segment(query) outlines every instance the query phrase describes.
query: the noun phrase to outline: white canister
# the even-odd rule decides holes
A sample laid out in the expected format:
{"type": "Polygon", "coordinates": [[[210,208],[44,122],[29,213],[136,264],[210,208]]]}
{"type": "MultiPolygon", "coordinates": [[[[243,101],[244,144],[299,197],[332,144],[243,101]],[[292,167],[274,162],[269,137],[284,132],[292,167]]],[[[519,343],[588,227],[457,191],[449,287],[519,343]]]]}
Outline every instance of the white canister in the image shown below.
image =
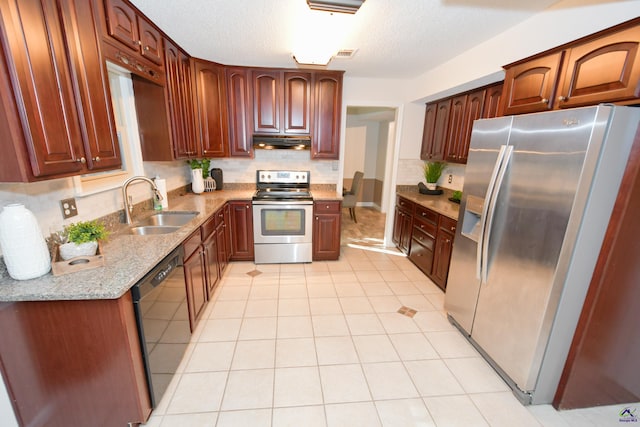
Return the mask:
{"type": "Polygon", "coordinates": [[[49,272],[51,268],[50,254],[36,218],[30,210],[26,209],[23,204],[11,204],[4,207],[0,215],[0,246],[9,275],[16,280],[27,280],[41,276],[49,272]]]}

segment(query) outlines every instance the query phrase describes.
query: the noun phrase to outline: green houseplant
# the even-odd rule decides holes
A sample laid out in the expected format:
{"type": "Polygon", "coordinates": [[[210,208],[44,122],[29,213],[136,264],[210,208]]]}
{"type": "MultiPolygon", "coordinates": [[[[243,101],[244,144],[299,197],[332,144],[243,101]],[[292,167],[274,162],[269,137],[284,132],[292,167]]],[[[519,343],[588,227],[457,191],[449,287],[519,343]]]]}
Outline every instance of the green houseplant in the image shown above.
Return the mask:
{"type": "Polygon", "coordinates": [[[434,161],[436,162],[425,162],[424,167],[424,174],[427,185],[426,185],[429,190],[436,190],[436,184],[447,165],[447,162],[434,161]]]}
{"type": "Polygon", "coordinates": [[[59,246],[60,255],[63,260],[67,260],[74,257],[81,256],[92,256],[96,254],[98,246],[98,241],[106,239],[109,234],[105,226],[102,222],[95,220],[90,221],[83,221],[71,224],[65,227],[66,238],[67,242],[59,246]]]}
{"type": "Polygon", "coordinates": [[[207,158],[203,158],[205,159],[193,159],[187,160],[187,162],[190,166],[192,170],[199,169],[203,170],[202,171],[202,175],[203,179],[205,179],[209,177],[209,173],[211,160],[207,158]]]}

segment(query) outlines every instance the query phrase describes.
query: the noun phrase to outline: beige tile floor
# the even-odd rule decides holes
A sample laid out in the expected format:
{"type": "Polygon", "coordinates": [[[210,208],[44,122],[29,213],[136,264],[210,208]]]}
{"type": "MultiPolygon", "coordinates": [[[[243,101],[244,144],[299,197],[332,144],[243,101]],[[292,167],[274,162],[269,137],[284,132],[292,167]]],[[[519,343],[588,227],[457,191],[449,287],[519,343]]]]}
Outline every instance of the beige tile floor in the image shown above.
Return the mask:
{"type": "Polygon", "coordinates": [[[386,253],[343,246],[340,261],[305,264],[257,265],[250,263],[231,263],[196,329],[178,372],[146,426],[252,426],[401,426],[444,427],[467,426],[595,426],[620,425],[617,407],[558,412],[548,405],[525,407],[520,404],[502,380],[447,320],[443,308],[443,293],[404,257],[393,251],[386,253]],[[413,318],[396,312],[402,305],[417,310],[413,318]],[[253,276],[246,274],[257,269],[261,274],[253,276]]]}

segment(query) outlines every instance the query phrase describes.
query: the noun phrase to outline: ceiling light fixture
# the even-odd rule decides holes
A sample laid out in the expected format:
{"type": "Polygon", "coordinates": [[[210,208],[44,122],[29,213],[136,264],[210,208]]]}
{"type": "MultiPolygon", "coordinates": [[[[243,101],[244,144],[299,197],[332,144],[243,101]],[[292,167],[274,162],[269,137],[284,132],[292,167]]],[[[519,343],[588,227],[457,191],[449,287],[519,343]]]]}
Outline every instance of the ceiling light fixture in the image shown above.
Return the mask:
{"type": "Polygon", "coordinates": [[[311,9],[329,12],[333,12],[355,14],[362,5],[365,0],[307,0],[308,5],[311,9]]]}

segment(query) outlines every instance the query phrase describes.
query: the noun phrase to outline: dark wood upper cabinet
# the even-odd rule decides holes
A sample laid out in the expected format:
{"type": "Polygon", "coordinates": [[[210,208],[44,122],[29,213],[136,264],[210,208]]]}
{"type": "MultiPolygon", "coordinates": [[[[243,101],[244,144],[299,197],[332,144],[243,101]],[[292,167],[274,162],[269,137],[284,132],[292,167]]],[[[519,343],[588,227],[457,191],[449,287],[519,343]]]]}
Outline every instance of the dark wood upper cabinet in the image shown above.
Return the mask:
{"type": "Polygon", "coordinates": [[[314,98],[313,103],[314,109],[313,130],[311,149],[311,159],[331,159],[335,160],[339,159],[340,128],[342,100],[342,84],[343,72],[320,71],[315,73],[314,92],[314,98]]]}
{"type": "Polygon", "coordinates": [[[200,146],[200,150],[202,157],[227,157],[229,153],[227,118],[227,99],[225,87],[225,71],[222,65],[207,61],[199,60],[194,60],[195,67],[196,99],[200,146]]]}
{"type": "Polygon", "coordinates": [[[234,157],[253,157],[252,138],[252,116],[249,75],[249,69],[241,67],[226,67],[227,98],[229,135],[229,154],[234,157]]]}
{"type": "Polygon", "coordinates": [[[463,144],[465,121],[465,115],[468,95],[465,94],[458,96],[451,99],[451,104],[449,112],[449,121],[446,142],[446,153],[445,160],[449,162],[458,162],[458,155],[460,150],[460,146],[463,144]]]}
{"type": "Polygon", "coordinates": [[[421,159],[429,161],[439,161],[444,160],[445,156],[446,143],[448,134],[449,117],[451,106],[451,98],[434,103],[427,104],[425,118],[425,123],[423,131],[423,138],[421,152],[421,159]]]}
{"type": "Polygon", "coordinates": [[[142,16],[132,7],[130,3],[124,0],[105,0],[105,4],[107,16],[107,27],[109,35],[133,51],[138,53],[158,65],[162,65],[163,61],[162,46],[162,36],[160,31],[142,16]]]}
{"type": "Polygon", "coordinates": [[[564,52],[558,52],[512,66],[506,69],[501,111],[503,115],[521,114],[525,113],[547,111],[552,109],[554,96],[562,62],[564,52]]]}
{"type": "Polygon", "coordinates": [[[594,104],[602,102],[610,102],[636,100],[640,97],[640,24],[631,28],[572,47],[566,54],[566,63],[562,80],[562,85],[558,92],[557,100],[559,108],[567,108],[594,104]]]}
{"type": "Polygon", "coordinates": [[[0,121],[3,125],[0,133],[6,142],[1,162],[0,181],[30,181],[66,176],[118,167],[121,163],[109,93],[106,66],[102,60],[97,34],[93,25],[96,21],[93,3],[78,1],[60,1],[42,2],[34,0],[0,2],[2,50],[0,83],[2,87],[0,121]]]}
{"type": "Polygon", "coordinates": [[[482,118],[494,118],[500,116],[500,105],[502,97],[503,89],[503,84],[502,82],[492,85],[486,88],[484,106],[482,110],[482,118]]]}
{"type": "Polygon", "coordinates": [[[278,71],[268,70],[252,70],[253,108],[253,121],[254,125],[253,129],[255,133],[281,133],[282,99],[282,73],[278,71]]]}
{"type": "Polygon", "coordinates": [[[294,134],[309,134],[311,129],[310,122],[312,72],[285,71],[270,69],[258,69],[252,71],[253,119],[254,125],[253,129],[255,133],[294,134]]]}
{"type": "Polygon", "coordinates": [[[505,66],[505,82],[501,110],[503,115],[518,114],[584,106],[607,102],[622,104],[637,104],[640,97],[640,17],[630,21],[572,42],[549,51],[505,66]]]}
{"type": "Polygon", "coordinates": [[[312,93],[311,89],[313,84],[312,77],[312,73],[308,72],[285,71],[283,75],[284,99],[284,133],[295,133],[306,134],[311,132],[311,119],[312,93]]]}
{"type": "Polygon", "coordinates": [[[460,139],[457,146],[456,158],[457,162],[466,164],[468,156],[471,135],[474,121],[482,117],[486,94],[485,88],[477,91],[469,93],[467,97],[466,102],[463,120],[463,126],[460,135],[460,139]]]}

